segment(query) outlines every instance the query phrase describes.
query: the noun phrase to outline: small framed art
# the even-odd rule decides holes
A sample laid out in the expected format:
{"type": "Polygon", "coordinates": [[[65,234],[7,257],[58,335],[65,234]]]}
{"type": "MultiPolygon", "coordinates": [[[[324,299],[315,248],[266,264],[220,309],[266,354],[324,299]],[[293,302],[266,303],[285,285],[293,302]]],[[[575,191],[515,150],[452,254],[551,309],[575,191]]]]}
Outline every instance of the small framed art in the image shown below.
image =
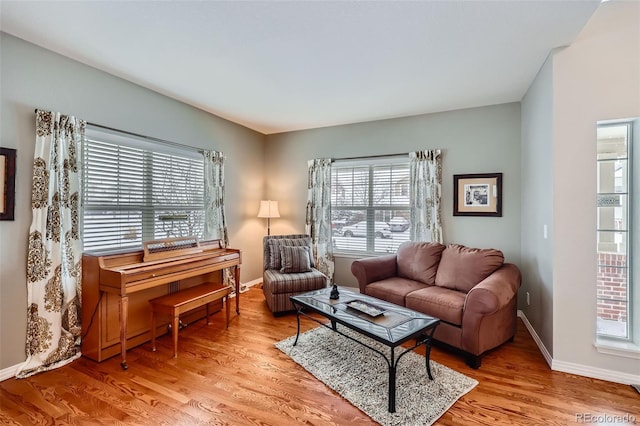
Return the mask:
{"type": "Polygon", "coordinates": [[[470,174],[454,175],[454,216],[485,216],[502,217],[502,173],[489,173],[487,174],[470,174]]]}
{"type": "Polygon", "coordinates": [[[15,175],[16,159],[16,149],[0,148],[0,220],[14,220],[15,175]]]}

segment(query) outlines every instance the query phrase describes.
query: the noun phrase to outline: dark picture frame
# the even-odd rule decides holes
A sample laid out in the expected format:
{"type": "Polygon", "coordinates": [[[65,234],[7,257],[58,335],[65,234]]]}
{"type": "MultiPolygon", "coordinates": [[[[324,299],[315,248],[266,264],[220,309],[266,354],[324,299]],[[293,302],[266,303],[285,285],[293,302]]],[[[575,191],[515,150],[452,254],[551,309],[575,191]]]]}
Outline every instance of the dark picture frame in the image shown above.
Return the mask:
{"type": "Polygon", "coordinates": [[[466,174],[454,175],[454,216],[479,216],[502,217],[502,173],[486,173],[484,174],[466,174]]]}
{"type": "Polygon", "coordinates": [[[0,220],[14,220],[15,202],[15,184],[16,162],[16,149],[4,148],[0,148],[0,220]]]}

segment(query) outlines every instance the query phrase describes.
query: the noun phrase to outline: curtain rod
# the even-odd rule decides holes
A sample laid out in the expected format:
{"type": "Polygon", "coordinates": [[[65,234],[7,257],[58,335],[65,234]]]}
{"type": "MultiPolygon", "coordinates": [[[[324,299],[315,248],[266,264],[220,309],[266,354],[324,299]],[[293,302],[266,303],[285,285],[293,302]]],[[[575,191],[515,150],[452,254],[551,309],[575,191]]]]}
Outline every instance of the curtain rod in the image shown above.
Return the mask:
{"type": "Polygon", "coordinates": [[[388,154],[374,155],[366,156],[352,157],[332,158],[332,162],[333,162],[337,160],[343,161],[341,160],[356,160],[361,159],[376,158],[393,157],[402,156],[406,156],[410,154],[408,153],[397,153],[393,154],[388,154]]]}
{"type": "MultiPolygon", "coordinates": [[[[198,148],[158,138],[139,134],[110,127],[86,121],[86,124],[91,126],[96,127],[103,129],[121,133],[149,140],[161,143],[170,145],[181,148],[186,148],[200,153],[204,153],[204,149],[198,148]]],[[[37,107],[34,111],[36,115],[39,110],[37,107]]]]}

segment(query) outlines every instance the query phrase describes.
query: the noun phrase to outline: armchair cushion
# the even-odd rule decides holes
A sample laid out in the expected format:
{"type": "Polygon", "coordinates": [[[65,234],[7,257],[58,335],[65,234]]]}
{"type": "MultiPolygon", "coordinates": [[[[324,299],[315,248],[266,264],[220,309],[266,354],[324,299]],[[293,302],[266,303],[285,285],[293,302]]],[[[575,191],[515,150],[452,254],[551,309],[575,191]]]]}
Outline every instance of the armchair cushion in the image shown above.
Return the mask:
{"type": "Polygon", "coordinates": [[[504,257],[501,251],[494,249],[484,249],[470,248],[462,245],[454,244],[450,244],[444,250],[437,271],[435,279],[435,285],[467,293],[476,285],[502,266],[504,262],[504,257]]]}
{"type": "Polygon", "coordinates": [[[285,273],[294,273],[307,272],[311,271],[310,258],[310,248],[306,246],[280,246],[281,260],[281,265],[280,272],[285,273]]]}
{"type": "Polygon", "coordinates": [[[312,269],[311,271],[302,273],[296,273],[284,274],[274,270],[266,270],[263,274],[263,290],[273,294],[279,294],[284,293],[291,295],[326,287],[327,277],[316,269],[312,269]]]}
{"type": "MultiPolygon", "coordinates": [[[[268,256],[265,256],[265,261],[269,262],[265,265],[265,269],[272,269],[279,270],[282,268],[281,257],[281,252],[280,248],[284,246],[305,246],[311,248],[311,237],[300,237],[298,238],[277,238],[279,239],[272,238],[268,239],[268,256]]],[[[309,251],[310,255],[310,266],[315,268],[315,263],[311,251],[309,251]]]]}

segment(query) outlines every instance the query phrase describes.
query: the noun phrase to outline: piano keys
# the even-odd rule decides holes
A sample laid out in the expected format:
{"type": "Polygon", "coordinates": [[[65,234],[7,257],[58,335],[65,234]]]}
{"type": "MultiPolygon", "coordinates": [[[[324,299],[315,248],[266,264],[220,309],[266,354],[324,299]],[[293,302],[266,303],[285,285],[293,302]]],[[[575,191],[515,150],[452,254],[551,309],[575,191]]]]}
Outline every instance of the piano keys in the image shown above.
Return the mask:
{"type": "MultiPolygon", "coordinates": [[[[240,275],[241,255],[240,250],[222,247],[220,240],[203,241],[188,247],[175,243],[176,239],[167,239],[149,243],[162,243],[167,247],[151,255],[145,243],[145,249],[108,255],[96,255],[87,253],[83,257],[82,302],[82,352],[84,356],[99,362],[121,353],[121,368],[127,369],[126,350],[151,340],[151,311],[148,303],[150,299],[207,282],[223,282],[223,269],[230,268],[235,278],[235,312],[239,314],[240,275]]],[[[204,317],[204,308],[185,314],[185,321],[190,322],[204,317]]],[[[211,310],[219,310],[223,306],[219,303],[211,310]]],[[[159,323],[159,328],[166,327],[167,322],[159,323]]]]}

